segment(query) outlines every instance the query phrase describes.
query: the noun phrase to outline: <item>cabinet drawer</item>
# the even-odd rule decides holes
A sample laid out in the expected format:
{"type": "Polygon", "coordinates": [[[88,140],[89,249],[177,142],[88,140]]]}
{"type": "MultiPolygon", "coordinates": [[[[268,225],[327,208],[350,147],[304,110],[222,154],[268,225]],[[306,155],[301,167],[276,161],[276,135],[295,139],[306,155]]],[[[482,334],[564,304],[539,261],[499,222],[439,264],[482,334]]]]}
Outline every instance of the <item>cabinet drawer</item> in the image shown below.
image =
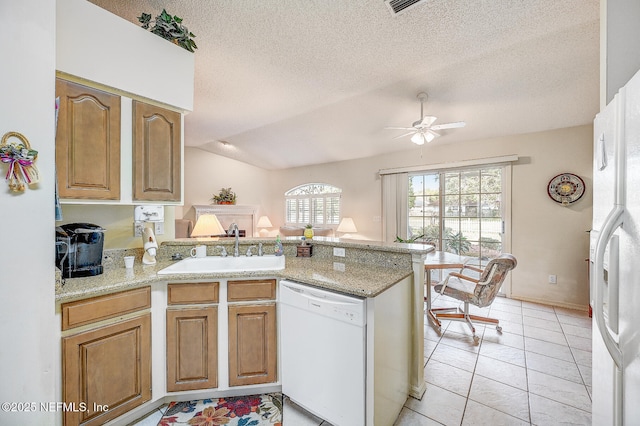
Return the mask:
{"type": "Polygon", "coordinates": [[[204,283],[192,283],[168,284],[168,305],[190,304],[219,303],[219,282],[206,282],[204,283]]]}
{"type": "Polygon", "coordinates": [[[125,314],[144,309],[150,308],[151,304],[150,295],[150,286],[141,288],[72,302],[62,304],[61,308],[62,312],[62,330],[65,330],[98,321],[116,317],[125,314]]]}
{"type": "Polygon", "coordinates": [[[228,281],[228,295],[227,299],[229,302],[263,300],[275,300],[276,294],[276,280],[245,280],[241,281],[228,281]]]}

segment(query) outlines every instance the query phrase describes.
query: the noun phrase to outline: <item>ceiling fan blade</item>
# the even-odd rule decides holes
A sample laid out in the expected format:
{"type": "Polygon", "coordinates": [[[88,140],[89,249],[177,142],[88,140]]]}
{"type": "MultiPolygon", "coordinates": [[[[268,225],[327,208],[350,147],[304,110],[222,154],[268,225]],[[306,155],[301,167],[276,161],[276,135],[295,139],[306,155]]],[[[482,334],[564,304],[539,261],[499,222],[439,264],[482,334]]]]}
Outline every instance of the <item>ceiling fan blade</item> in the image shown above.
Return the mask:
{"type": "Polygon", "coordinates": [[[436,130],[459,128],[463,127],[467,124],[464,122],[454,122],[452,123],[448,123],[431,126],[431,129],[436,130]]]}
{"type": "Polygon", "coordinates": [[[426,132],[432,135],[433,135],[434,138],[441,136],[440,134],[436,132],[431,129],[427,129],[426,132]]]}
{"type": "Polygon", "coordinates": [[[416,130],[412,127],[385,127],[384,129],[402,130],[416,130]]]}
{"type": "Polygon", "coordinates": [[[420,125],[422,127],[430,127],[437,119],[437,117],[433,116],[426,116],[421,120],[420,125]]]}
{"type": "Polygon", "coordinates": [[[397,136],[391,139],[398,139],[415,133],[417,132],[414,131],[410,132],[397,136]]]}

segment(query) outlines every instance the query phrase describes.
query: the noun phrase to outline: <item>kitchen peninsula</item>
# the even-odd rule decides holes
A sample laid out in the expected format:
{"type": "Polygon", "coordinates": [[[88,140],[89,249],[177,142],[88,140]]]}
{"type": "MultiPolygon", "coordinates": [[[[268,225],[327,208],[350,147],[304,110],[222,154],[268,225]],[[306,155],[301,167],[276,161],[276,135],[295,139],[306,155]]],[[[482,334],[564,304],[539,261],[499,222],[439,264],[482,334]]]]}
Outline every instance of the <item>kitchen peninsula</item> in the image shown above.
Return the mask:
{"type": "MultiPolygon", "coordinates": [[[[113,424],[126,424],[167,401],[281,391],[280,372],[282,368],[278,354],[278,308],[277,281],[284,279],[361,298],[366,301],[366,425],[391,424],[409,395],[421,398],[424,392],[423,363],[423,292],[425,255],[433,249],[429,246],[324,238],[315,238],[312,258],[295,258],[298,239],[284,239],[285,269],[269,271],[158,275],[157,272],[173,264],[172,257],[177,253],[186,259],[195,244],[206,244],[208,256],[218,255],[222,246],[228,248],[234,244],[233,238],[205,242],[188,239],[165,242],[159,247],[157,265],[140,265],[140,252],[133,270],[123,268],[122,255],[131,254],[131,250],[107,250],[104,257],[105,273],[96,277],[69,279],[56,289],[56,314],[65,328],[65,312],[96,311],[86,304],[96,302],[104,309],[114,298],[121,300],[131,297],[124,313],[100,318],[96,323],[62,330],[63,363],[68,367],[76,364],[65,359],[64,348],[71,347],[73,355],[83,345],[78,338],[70,345],[64,343],[79,334],[95,332],[94,328],[120,327],[124,330],[136,330],[131,341],[147,359],[145,366],[131,365],[136,374],[128,374],[126,378],[147,374],[151,392],[130,395],[124,400],[136,402],[118,412],[116,407],[107,413],[86,413],[98,423],[113,419],[113,424]],[[256,381],[247,380],[234,362],[233,346],[237,344],[236,337],[245,345],[252,343],[239,334],[237,324],[241,309],[265,322],[265,330],[274,327],[273,336],[261,336],[256,343],[272,341],[258,348],[272,366],[256,381]],[[192,350],[199,347],[197,373],[206,371],[207,375],[193,385],[175,378],[175,370],[180,375],[180,366],[170,367],[183,350],[192,350]],[[216,332],[184,346],[170,340],[175,326],[199,323],[196,328],[216,332]],[[147,354],[144,344],[151,346],[147,354]]],[[[252,245],[263,244],[265,255],[273,255],[274,239],[242,239],[240,246],[240,254],[252,245]]],[[[79,392],[89,398],[92,392],[79,392]]],[[[92,400],[98,404],[107,402],[92,400]]]]}

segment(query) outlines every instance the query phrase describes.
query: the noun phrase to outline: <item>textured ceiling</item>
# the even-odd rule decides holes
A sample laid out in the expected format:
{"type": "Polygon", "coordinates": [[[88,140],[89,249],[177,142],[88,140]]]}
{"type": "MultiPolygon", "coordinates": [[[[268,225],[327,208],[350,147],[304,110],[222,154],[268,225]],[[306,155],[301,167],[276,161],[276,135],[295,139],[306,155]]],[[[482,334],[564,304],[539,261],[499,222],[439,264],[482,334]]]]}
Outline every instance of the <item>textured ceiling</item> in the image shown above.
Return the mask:
{"type": "Polygon", "coordinates": [[[422,90],[429,94],[424,114],[438,116],[436,124],[466,120],[466,128],[446,131],[430,144],[443,144],[574,126],[592,122],[599,106],[599,0],[429,0],[394,18],[382,0],[136,0],[90,0],[96,4],[136,24],[141,11],[157,15],[164,7],[170,13],[181,17],[197,39],[194,111],[185,117],[185,145],[199,148],[269,169],[276,169],[351,159],[417,148],[408,138],[394,139],[402,130],[384,130],[385,126],[409,126],[420,117],[420,105],[415,95],[422,90]]]}

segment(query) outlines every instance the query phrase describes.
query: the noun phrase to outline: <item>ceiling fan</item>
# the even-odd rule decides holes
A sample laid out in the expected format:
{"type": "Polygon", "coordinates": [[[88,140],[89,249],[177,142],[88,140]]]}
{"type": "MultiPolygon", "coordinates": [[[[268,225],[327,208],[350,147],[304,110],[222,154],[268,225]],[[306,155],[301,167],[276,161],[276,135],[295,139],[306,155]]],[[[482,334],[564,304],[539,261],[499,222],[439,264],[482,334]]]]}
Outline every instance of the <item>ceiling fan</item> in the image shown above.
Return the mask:
{"type": "Polygon", "coordinates": [[[421,103],[421,119],[413,123],[411,127],[385,127],[385,129],[405,130],[409,130],[411,131],[395,137],[393,139],[401,138],[410,135],[414,135],[410,138],[412,142],[418,145],[422,145],[426,142],[427,144],[440,135],[437,130],[460,128],[465,126],[466,122],[455,122],[435,125],[433,124],[438,118],[434,116],[424,116],[423,110],[424,104],[428,97],[427,93],[420,92],[417,96],[421,103]]]}

